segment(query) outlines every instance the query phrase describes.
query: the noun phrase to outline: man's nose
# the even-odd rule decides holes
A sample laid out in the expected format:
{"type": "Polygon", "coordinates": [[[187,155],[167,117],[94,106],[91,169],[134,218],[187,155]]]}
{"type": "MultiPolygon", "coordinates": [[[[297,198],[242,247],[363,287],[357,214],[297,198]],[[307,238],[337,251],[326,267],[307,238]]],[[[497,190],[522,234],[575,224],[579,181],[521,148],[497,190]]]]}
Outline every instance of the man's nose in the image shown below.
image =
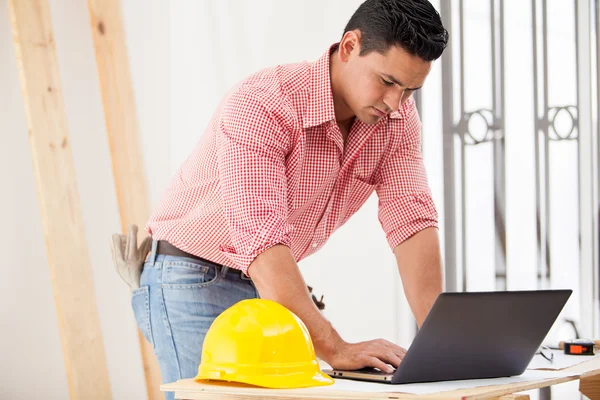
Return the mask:
{"type": "Polygon", "coordinates": [[[390,111],[398,110],[400,107],[405,93],[405,89],[400,89],[396,91],[391,91],[389,92],[384,100],[384,102],[390,111]]]}

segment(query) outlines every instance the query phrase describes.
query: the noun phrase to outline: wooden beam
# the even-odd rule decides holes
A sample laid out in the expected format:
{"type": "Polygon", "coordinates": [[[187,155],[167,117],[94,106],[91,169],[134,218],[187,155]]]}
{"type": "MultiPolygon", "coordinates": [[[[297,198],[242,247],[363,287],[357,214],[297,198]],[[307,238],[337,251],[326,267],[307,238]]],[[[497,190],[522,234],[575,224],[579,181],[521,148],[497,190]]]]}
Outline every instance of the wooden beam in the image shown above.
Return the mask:
{"type": "Polygon", "coordinates": [[[600,399],[600,371],[595,371],[593,372],[587,373],[581,376],[580,381],[579,389],[582,394],[588,398],[593,400],[596,399],[600,399]]]}
{"type": "Polygon", "coordinates": [[[39,202],[59,327],[70,399],[108,399],[112,397],[96,303],[91,264],[86,241],[69,135],[61,87],[48,0],[9,0],[8,4],[24,103],[28,125],[28,135],[31,148],[39,202]]]}
{"type": "MultiPolygon", "coordinates": [[[[120,213],[122,232],[127,233],[129,224],[135,224],[143,228],[150,215],[149,198],[139,135],[139,130],[132,82],[130,73],[120,0],[88,0],[88,5],[102,97],[117,197],[120,213]]],[[[164,398],[159,389],[161,381],[160,370],[151,346],[138,331],[148,394],[151,400],[164,398]]],[[[140,242],[144,236],[140,235],[140,242]]]]}

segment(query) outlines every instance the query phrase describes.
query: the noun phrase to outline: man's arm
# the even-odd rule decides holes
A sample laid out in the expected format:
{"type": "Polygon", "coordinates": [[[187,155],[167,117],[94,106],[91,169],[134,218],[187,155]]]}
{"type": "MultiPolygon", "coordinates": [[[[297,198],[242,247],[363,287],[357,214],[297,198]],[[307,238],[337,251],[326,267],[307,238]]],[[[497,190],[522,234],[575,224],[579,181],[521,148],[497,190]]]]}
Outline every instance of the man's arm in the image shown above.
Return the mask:
{"type": "Polygon", "coordinates": [[[273,300],[281,304],[292,311],[302,320],[309,330],[317,355],[334,368],[345,369],[357,369],[368,366],[375,367],[387,372],[391,372],[389,365],[398,366],[405,353],[404,349],[388,341],[381,339],[356,343],[348,343],[344,341],[330,323],[321,313],[312,300],[302,276],[289,248],[283,245],[276,245],[262,252],[250,265],[248,272],[262,298],[273,300]]]}
{"type": "Polygon", "coordinates": [[[411,98],[402,105],[405,114],[403,126],[395,129],[400,129],[402,140],[397,150],[391,154],[380,170],[377,177],[377,192],[379,199],[379,219],[389,243],[395,254],[405,293],[418,325],[422,325],[429,311],[442,289],[442,272],[438,233],[438,216],[428,183],[426,171],[421,150],[421,124],[414,100],[411,98]]]}
{"type": "Polygon", "coordinates": [[[443,282],[442,267],[438,232],[438,228],[430,227],[419,232],[395,247],[394,251],[406,296],[417,322],[420,328],[436,299],[443,289],[443,282]]]}

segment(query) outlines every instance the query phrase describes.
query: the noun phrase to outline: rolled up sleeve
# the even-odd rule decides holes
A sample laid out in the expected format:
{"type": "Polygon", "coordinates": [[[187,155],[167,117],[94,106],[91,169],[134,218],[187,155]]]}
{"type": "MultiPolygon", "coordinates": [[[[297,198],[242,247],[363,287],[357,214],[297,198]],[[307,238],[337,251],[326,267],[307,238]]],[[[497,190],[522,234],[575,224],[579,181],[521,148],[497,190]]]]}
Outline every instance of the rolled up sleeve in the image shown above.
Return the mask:
{"type": "Polygon", "coordinates": [[[288,222],[285,158],[290,144],[289,135],[282,126],[283,117],[268,110],[264,102],[255,94],[241,89],[231,96],[221,115],[217,138],[217,155],[220,178],[220,192],[229,229],[230,242],[222,244],[220,249],[226,257],[232,261],[231,266],[246,272],[250,264],[260,253],[277,244],[290,245],[290,234],[293,228],[288,222]]]}
{"type": "Polygon", "coordinates": [[[381,168],[376,189],[379,200],[378,217],[390,246],[393,249],[405,240],[422,230],[429,227],[438,227],[438,215],[431,194],[422,157],[420,132],[421,123],[413,101],[408,106],[405,113],[403,135],[400,147],[391,154],[381,168]]]}

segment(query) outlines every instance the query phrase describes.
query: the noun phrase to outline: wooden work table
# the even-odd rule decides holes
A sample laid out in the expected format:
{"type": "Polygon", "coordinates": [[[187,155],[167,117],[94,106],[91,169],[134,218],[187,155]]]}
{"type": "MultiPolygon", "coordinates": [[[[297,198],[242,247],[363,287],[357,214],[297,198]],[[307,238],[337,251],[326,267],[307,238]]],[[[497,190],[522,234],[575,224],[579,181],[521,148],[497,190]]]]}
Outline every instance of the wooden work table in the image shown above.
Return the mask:
{"type": "MultiPolygon", "coordinates": [[[[580,381],[579,390],[591,400],[600,399],[600,358],[594,358],[587,361],[563,370],[574,373],[573,376],[507,384],[481,387],[429,394],[380,393],[325,390],[321,388],[291,389],[281,390],[260,388],[247,385],[227,383],[204,383],[196,382],[192,379],[186,379],[160,386],[162,391],[175,391],[175,399],[188,400],[207,399],[230,400],[275,399],[281,400],[348,399],[358,400],[385,399],[401,400],[406,399],[482,399],[523,400],[529,399],[529,395],[519,395],[514,393],[551,386],[562,383],[576,380],[580,381]]],[[[390,386],[391,391],[395,386],[390,386]]]]}

